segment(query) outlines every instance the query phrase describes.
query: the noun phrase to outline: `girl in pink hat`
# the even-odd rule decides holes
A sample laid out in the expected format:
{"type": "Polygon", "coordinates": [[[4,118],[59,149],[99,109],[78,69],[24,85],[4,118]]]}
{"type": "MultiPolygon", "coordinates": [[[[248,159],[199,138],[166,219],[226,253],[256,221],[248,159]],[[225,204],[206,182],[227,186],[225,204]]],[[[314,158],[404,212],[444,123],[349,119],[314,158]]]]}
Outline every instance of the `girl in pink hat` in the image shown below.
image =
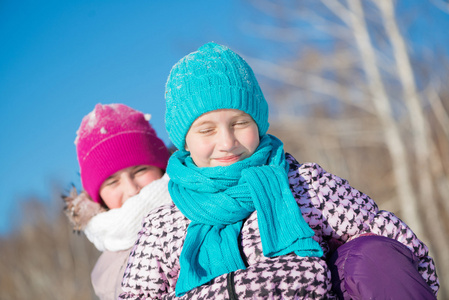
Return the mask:
{"type": "Polygon", "coordinates": [[[143,218],[154,208],[171,202],[167,187],[168,177],[165,172],[169,155],[169,151],[149,123],[150,115],[146,115],[123,104],[97,104],[92,112],[84,117],[79,128],[75,142],[80,170],[82,185],[85,190],[78,195],[74,189],[69,197],[64,197],[66,204],[65,211],[77,231],[84,231],[88,239],[102,252],[91,274],[92,283],[96,294],[101,299],[116,299],[121,291],[120,285],[130,250],[136,240],[143,218]]]}

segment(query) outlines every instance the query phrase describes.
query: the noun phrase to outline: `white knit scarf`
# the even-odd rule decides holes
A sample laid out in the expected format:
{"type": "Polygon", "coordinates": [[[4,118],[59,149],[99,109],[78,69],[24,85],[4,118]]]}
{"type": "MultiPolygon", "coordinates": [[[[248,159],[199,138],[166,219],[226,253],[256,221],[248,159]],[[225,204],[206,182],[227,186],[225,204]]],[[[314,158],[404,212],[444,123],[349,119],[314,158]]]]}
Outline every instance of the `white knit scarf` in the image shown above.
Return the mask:
{"type": "Polygon", "coordinates": [[[99,214],[93,217],[88,223],[84,231],[87,237],[96,247],[100,251],[116,251],[128,249],[132,247],[137,239],[138,233],[142,226],[143,218],[153,209],[160,206],[172,203],[168,189],[169,176],[166,173],[162,178],[154,181],[149,184],[142,189],[139,194],[130,198],[119,208],[110,210],[99,214]]]}

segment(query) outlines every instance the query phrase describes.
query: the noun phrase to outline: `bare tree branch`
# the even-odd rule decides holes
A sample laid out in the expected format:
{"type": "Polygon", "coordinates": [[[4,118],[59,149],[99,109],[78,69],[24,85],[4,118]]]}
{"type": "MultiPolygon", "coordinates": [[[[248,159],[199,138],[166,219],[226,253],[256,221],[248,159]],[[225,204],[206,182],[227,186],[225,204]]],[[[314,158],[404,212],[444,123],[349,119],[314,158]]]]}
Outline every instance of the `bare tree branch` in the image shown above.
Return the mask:
{"type": "MultiPolygon", "coordinates": [[[[327,80],[323,77],[302,73],[295,69],[281,66],[277,64],[265,60],[244,56],[250,65],[252,65],[256,72],[265,76],[270,79],[280,81],[299,88],[321,94],[334,97],[340,87],[332,80],[327,80]],[[298,78],[306,78],[306,80],[298,80],[298,78]]],[[[342,101],[348,105],[354,106],[369,113],[374,113],[365,103],[361,103],[344,98],[338,100],[342,101]]]]}
{"type": "Polygon", "coordinates": [[[409,113],[411,128],[413,133],[413,137],[415,153],[415,162],[420,173],[418,182],[420,195],[420,199],[427,199],[424,211],[428,222],[432,228],[429,232],[431,242],[429,246],[434,245],[433,249],[443,268],[440,273],[445,272],[445,277],[449,275],[449,253],[447,250],[449,246],[448,240],[439,238],[445,235],[444,226],[439,216],[438,207],[438,203],[433,192],[432,180],[430,170],[431,163],[429,160],[431,157],[430,152],[431,142],[428,138],[429,129],[423,111],[420,98],[416,87],[414,75],[411,65],[405,42],[396,24],[395,11],[391,1],[374,1],[379,8],[384,20],[386,31],[392,46],[399,78],[401,82],[404,94],[403,98],[409,113]]]}
{"type": "Polygon", "coordinates": [[[379,118],[385,131],[386,142],[392,158],[394,172],[397,183],[397,188],[401,205],[401,211],[404,218],[418,236],[424,236],[422,225],[420,221],[419,213],[418,200],[413,190],[411,182],[409,166],[407,160],[407,153],[398,127],[393,118],[393,114],[390,107],[389,98],[387,94],[378,68],[376,64],[376,59],[365,21],[364,20],[364,12],[360,0],[348,0],[349,6],[352,12],[350,24],[355,36],[356,42],[362,57],[362,62],[367,78],[367,83],[372,95],[374,104],[379,118]]]}

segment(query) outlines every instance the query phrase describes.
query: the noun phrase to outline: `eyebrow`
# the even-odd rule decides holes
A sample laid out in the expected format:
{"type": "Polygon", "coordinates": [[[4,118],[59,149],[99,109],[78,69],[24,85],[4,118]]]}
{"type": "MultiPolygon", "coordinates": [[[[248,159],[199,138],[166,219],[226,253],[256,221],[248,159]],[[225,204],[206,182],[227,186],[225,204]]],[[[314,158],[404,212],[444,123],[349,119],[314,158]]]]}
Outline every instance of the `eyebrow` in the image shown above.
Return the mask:
{"type": "MultiPolygon", "coordinates": [[[[214,123],[214,121],[212,120],[206,120],[196,124],[192,124],[191,128],[196,127],[198,127],[202,125],[210,123],[214,123]]],[[[239,113],[234,116],[233,117],[233,118],[244,117],[248,117],[252,119],[252,117],[248,114],[242,111],[239,112],[239,113]]]]}
{"type": "Polygon", "coordinates": [[[207,120],[203,121],[200,121],[202,122],[196,124],[192,124],[192,128],[201,126],[205,124],[212,123],[213,123],[213,121],[207,120]]]}

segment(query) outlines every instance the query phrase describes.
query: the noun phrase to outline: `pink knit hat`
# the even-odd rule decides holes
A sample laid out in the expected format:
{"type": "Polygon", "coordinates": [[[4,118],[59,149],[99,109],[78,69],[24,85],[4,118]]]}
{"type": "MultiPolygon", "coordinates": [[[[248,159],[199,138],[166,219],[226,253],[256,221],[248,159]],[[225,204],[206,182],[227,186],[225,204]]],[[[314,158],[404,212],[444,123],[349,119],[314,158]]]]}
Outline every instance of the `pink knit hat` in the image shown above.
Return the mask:
{"type": "Polygon", "coordinates": [[[148,122],[151,117],[122,104],[111,104],[105,105],[97,104],[92,112],[84,117],[79,128],[75,142],[83,187],[95,202],[102,202],[99,193],[100,185],[110,176],[122,169],[137,165],[148,165],[155,166],[165,171],[169,155],[168,149],[148,122]]]}

